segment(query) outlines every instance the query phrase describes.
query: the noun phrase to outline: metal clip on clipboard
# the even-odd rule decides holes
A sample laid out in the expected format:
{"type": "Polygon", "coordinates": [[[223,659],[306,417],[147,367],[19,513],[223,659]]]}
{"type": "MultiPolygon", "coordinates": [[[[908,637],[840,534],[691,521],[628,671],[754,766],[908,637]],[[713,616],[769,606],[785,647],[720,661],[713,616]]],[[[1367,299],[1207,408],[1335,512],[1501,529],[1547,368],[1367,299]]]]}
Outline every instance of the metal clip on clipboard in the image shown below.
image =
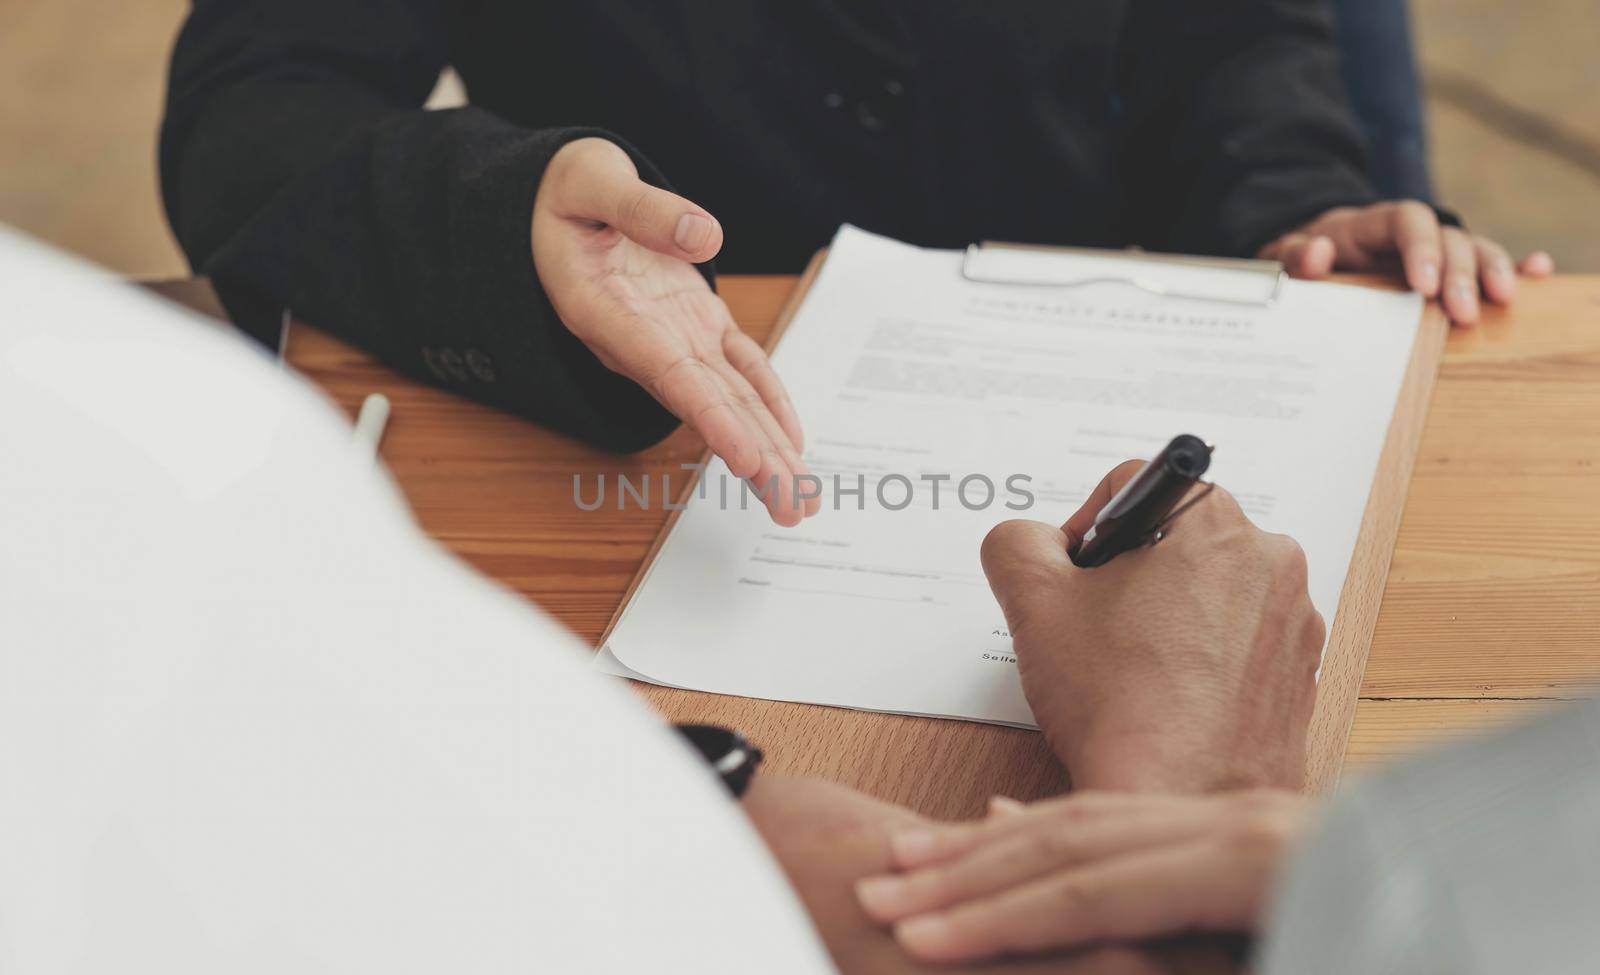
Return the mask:
{"type": "Polygon", "coordinates": [[[1282,263],[1268,260],[1198,257],[1153,253],[1132,249],[1125,251],[989,242],[969,245],[962,260],[961,276],[969,282],[1030,287],[1074,288],[1108,284],[1130,287],[1157,297],[1201,301],[1256,308],[1270,308],[1279,300],[1286,275],[1282,263]],[[1003,263],[1009,270],[1002,272],[994,267],[1003,263]]]}

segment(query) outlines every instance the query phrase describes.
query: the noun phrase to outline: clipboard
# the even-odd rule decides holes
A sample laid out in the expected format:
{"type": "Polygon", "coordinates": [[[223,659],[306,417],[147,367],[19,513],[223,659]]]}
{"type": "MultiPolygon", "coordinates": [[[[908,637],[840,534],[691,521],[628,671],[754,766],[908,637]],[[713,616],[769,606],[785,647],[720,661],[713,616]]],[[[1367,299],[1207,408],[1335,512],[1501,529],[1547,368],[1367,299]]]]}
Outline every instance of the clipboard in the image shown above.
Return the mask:
{"type": "MultiPolygon", "coordinates": [[[[1307,736],[1306,792],[1313,794],[1329,794],[1337,787],[1420,440],[1449,329],[1448,321],[1437,304],[1425,305],[1368,498],[1335,618],[1329,624],[1316,700],[1307,736]]],[[[941,738],[939,749],[907,740],[912,733],[885,733],[916,750],[983,752],[1000,737],[1034,733],[946,720],[846,711],[852,718],[874,724],[932,722],[957,728],[929,734],[941,738]],[[959,732],[974,740],[952,748],[948,739],[959,732]]],[[[804,301],[828,255],[825,248],[816,253],[799,279],[762,344],[772,354],[804,301]]],[[[601,635],[599,646],[605,645],[682,513],[679,507],[667,518],[601,635]]],[[[686,717],[670,697],[691,692],[652,685],[645,694],[675,721],[686,717]]],[[[1276,262],[1229,262],[1229,268],[1259,275],[1271,274],[1276,262]]],[[[735,699],[727,708],[739,714],[761,705],[791,708],[810,706],[735,699]]],[[[1051,788],[1051,775],[1032,771],[1028,776],[1042,791],[1051,788]]],[[[697,478],[687,482],[674,502],[685,504],[697,486],[697,478]]],[[[1150,256],[1123,252],[1089,251],[1122,259],[1143,260],[1150,256]]],[[[1051,282],[994,282],[1052,287],[1051,282]]],[[[711,457],[708,449],[701,456],[702,465],[711,457]]],[[[1211,259],[1192,259],[1214,267],[1211,259]]],[[[692,691],[696,699],[711,696],[692,691]]]]}
{"type": "Polygon", "coordinates": [[[1191,256],[1151,252],[1136,248],[1119,251],[1075,247],[1020,244],[987,241],[969,245],[963,256],[961,275],[967,282],[1032,288],[1069,289],[1103,285],[1123,286],[1156,297],[1268,309],[1277,303],[1287,276],[1283,263],[1271,260],[1191,256]],[[1081,271],[1064,276],[1049,258],[1072,255],[1081,271]],[[998,272],[991,267],[998,259],[1023,264],[1019,272],[998,272]],[[1175,284],[1143,272],[1160,268],[1168,278],[1179,275],[1175,284]],[[1227,272],[1218,288],[1218,271],[1227,272]]]}

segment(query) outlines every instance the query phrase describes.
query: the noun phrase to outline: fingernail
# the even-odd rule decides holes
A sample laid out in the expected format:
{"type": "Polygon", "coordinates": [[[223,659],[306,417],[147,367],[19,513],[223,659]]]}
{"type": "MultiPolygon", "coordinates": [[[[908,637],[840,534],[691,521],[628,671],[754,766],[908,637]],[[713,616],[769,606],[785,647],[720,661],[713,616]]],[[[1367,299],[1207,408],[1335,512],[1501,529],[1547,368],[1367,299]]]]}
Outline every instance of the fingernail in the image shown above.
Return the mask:
{"type": "Polygon", "coordinates": [[[1439,286],[1439,268],[1436,263],[1428,262],[1421,265],[1418,272],[1418,286],[1420,291],[1430,296],[1436,292],[1439,286]]]}
{"type": "Polygon", "coordinates": [[[1009,815],[1023,812],[1026,808],[1023,803],[1005,796],[996,795],[990,798],[988,805],[988,812],[992,815],[1009,815]]]}
{"type": "Polygon", "coordinates": [[[675,229],[674,240],[678,247],[687,252],[698,252],[709,240],[713,230],[712,223],[707,217],[693,213],[687,213],[680,217],[675,229]]]}
{"type": "Polygon", "coordinates": [[[891,838],[891,847],[898,862],[907,863],[914,863],[922,861],[934,853],[937,845],[937,836],[930,830],[912,830],[895,834],[891,838]]]}
{"type": "Polygon", "coordinates": [[[1490,296],[1494,300],[1501,303],[1508,303],[1514,299],[1517,291],[1517,278],[1513,269],[1503,266],[1497,266],[1490,271],[1491,282],[1494,286],[1494,293],[1490,296]]]}
{"type": "Polygon", "coordinates": [[[943,950],[949,938],[950,927],[944,916],[937,914],[931,914],[912,918],[895,925],[894,932],[897,941],[904,947],[916,954],[938,953],[943,950]]]}
{"type": "Polygon", "coordinates": [[[1449,286],[1450,295],[1455,299],[1452,313],[1457,325],[1464,327],[1470,327],[1475,324],[1479,311],[1476,282],[1454,281],[1449,286]]]}
{"type": "Polygon", "coordinates": [[[904,899],[907,885],[903,880],[893,877],[873,877],[860,880],[856,885],[856,893],[858,901],[868,914],[877,917],[894,915],[904,899]]]}

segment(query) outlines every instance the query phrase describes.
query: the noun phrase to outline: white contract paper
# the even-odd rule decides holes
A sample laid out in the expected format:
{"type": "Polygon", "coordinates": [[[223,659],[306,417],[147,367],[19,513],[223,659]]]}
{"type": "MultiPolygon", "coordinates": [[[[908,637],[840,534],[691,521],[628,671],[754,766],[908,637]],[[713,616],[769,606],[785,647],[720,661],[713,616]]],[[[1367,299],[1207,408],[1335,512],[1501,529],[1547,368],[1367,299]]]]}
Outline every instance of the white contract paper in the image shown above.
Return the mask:
{"type": "MultiPolygon", "coordinates": [[[[1288,282],[1271,308],[1158,296],[1114,282],[1073,287],[981,283],[963,278],[961,253],[917,248],[846,226],[837,234],[825,264],[773,357],[806,426],[808,463],[821,481],[823,511],[794,529],[774,525],[752,491],[714,460],[595,660],[607,672],[672,686],[743,696],[1035,726],[1018,680],[1009,634],[978,563],[980,541],[992,526],[1011,517],[1064,522],[1111,467],[1128,458],[1149,458],[1177,433],[1192,433],[1217,445],[1209,477],[1231,490],[1257,525],[1294,536],[1308,553],[1312,601],[1331,625],[1420,319],[1419,297],[1327,283],[1288,282]]],[[[1040,254],[1018,251],[1016,279],[1038,280],[1040,254]]],[[[1139,263],[1141,279],[1197,272],[1139,263]]],[[[1095,259],[1052,254],[1064,280],[1079,278],[1071,262],[1095,259]]],[[[1005,277],[1002,254],[985,255],[984,278],[1005,277]]],[[[1211,270],[1222,293],[1230,270],[1211,270]]]]}

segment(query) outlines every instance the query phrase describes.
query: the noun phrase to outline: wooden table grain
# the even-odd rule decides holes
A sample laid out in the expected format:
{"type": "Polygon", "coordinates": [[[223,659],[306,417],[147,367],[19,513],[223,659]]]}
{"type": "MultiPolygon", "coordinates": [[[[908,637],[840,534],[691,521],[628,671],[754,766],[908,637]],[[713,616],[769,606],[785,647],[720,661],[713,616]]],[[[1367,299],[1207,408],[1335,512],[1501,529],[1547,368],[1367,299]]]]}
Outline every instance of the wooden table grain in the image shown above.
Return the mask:
{"type": "MultiPolygon", "coordinates": [[[[1360,774],[1427,744],[1528,717],[1594,691],[1600,671],[1600,276],[1571,276],[1525,283],[1514,310],[1492,310],[1482,328],[1452,333],[1421,443],[1349,745],[1346,767],[1360,774]]],[[[678,465],[698,460],[704,445],[687,430],[636,456],[610,455],[394,375],[371,358],[309,327],[296,327],[289,345],[290,361],[352,414],[367,393],[383,390],[394,404],[383,455],[425,530],[461,558],[549,612],[592,645],[597,640],[665,519],[664,510],[579,510],[573,499],[573,478],[672,476],[675,491],[686,485],[678,465]]],[[[767,750],[771,767],[785,772],[823,776],[938,817],[975,815],[991,793],[1032,799],[1064,788],[1064,774],[1035,733],[982,725],[725,697],[639,685],[641,695],[671,718],[738,725],[767,750]]],[[[786,275],[723,278],[721,289],[740,325],[760,341],[770,330],[795,281],[786,275]]],[[[203,281],[159,287],[189,305],[216,310],[203,281]]]]}

